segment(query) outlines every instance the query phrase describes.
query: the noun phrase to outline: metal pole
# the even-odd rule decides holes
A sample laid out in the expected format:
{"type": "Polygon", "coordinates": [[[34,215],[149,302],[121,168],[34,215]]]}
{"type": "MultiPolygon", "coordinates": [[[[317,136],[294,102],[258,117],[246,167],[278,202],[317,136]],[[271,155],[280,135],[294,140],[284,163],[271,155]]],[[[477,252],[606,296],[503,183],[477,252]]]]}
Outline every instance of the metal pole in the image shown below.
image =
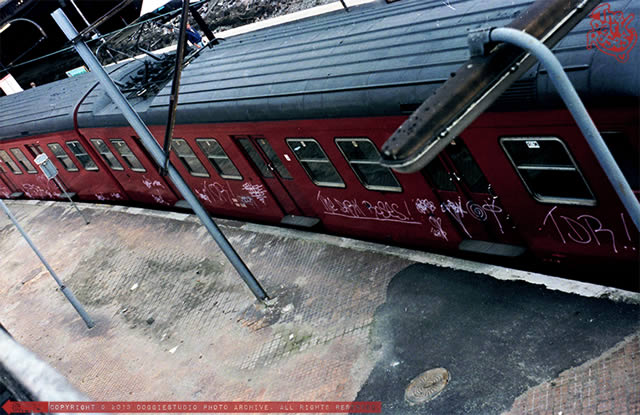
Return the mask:
{"type": "Polygon", "coordinates": [[[94,327],[94,323],[82,306],[73,294],[58,277],[55,272],[50,266],[29,237],[22,228],[3,201],[0,198],[0,206],[4,211],[29,245],[36,254],[50,274],[59,286],[62,292],[84,321],[88,328],[94,327]]]}
{"type": "MultiPolygon", "coordinates": [[[[158,165],[162,165],[165,156],[160,146],[147,127],[116,86],[83,40],[77,37],[77,32],[62,10],[58,9],[51,15],[70,41],[74,39],[73,46],[114,102],[119,108],[132,127],[140,137],[143,144],[158,165]]],[[[199,218],[255,296],[261,301],[268,300],[267,294],[225,237],[207,213],[180,174],[170,162],[168,170],[169,177],[199,218]]]]}
{"type": "Polygon", "coordinates": [[[510,28],[494,28],[489,35],[491,41],[510,43],[529,51],[545,66],[555,87],[571,113],[614,189],[621,200],[637,229],[640,230],[640,204],[615,160],[609,150],[560,63],[551,50],[536,38],[522,31],[510,28]]]}
{"type": "Polygon", "coordinates": [[[62,184],[59,180],[57,176],[54,176],[53,179],[62,191],[63,193],[68,199],[72,205],[84,219],[87,225],[91,223],[77,206],[71,198],[62,184]]]}

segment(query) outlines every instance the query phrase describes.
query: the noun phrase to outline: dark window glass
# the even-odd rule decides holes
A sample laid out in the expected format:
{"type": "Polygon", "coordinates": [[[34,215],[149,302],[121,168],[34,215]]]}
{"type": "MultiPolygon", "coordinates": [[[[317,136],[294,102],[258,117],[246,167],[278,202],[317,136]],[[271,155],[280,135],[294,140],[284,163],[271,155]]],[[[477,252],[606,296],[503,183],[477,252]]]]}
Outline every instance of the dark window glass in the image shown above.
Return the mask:
{"type": "Polygon", "coordinates": [[[602,132],[601,134],[605,142],[632,189],[636,190],[640,190],[640,159],[638,156],[638,143],[634,145],[626,135],[619,132],[602,132]]]}
{"type": "Polygon", "coordinates": [[[93,160],[88,154],[82,145],[77,141],[67,141],[66,143],[69,148],[78,160],[86,170],[91,171],[97,171],[98,167],[93,160]]]}
{"type": "Polygon", "coordinates": [[[68,172],[74,172],[78,171],[78,168],[65,151],[62,146],[56,143],[52,143],[47,145],[54,155],[68,172]]]}
{"type": "Polygon", "coordinates": [[[277,172],[282,178],[287,179],[292,179],[291,175],[286,168],[269,143],[263,138],[261,138],[256,140],[264,152],[277,172]]]}
{"type": "Polygon", "coordinates": [[[189,172],[191,175],[201,177],[209,177],[208,173],[186,141],[178,138],[174,138],[172,144],[173,149],[175,153],[189,172]]]}
{"type": "Polygon", "coordinates": [[[287,143],[290,148],[315,185],[328,187],[345,187],[344,183],[333,165],[317,142],[313,139],[287,139],[287,143]]]}
{"type": "Polygon", "coordinates": [[[30,174],[35,174],[38,172],[37,171],[19,148],[11,148],[10,150],[11,152],[18,161],[21,166],[30,174]]]}
{"type": "Polygon", "coordinates": [[[92,143],[98,152],[102,157],[107,165],[114,170],[125,170],[120,163],[110,150],[104,141],[100,139],[91,139],[92,143]]]}
{"type": "Polygon", "coordinates": [[[197,139],[196,142],[221,177],[228,179],[241,180],[242,176],[219,144],[215,139],[197,139]]]}
{"type": "Polygon", "coordinates": [[[110,141],[118,153],[124,160],[132,171],[139,172],[146,172],[146,170],[142,164],[137,158],[131,150],[124,140],[118,139],[111,139],[110,141]]]}
{"type": "Polygon", "coordinates": [[[445,168],[441,160],[437,157],[429,163],[425,168],[427,174],[433,185],[436,189],[446,191],[457,191],[456,187],[451,178],[448,172],[445,168]]]}
{"type": "Polygon", "coordinates": [[[34,158],[40,154],[42,154],[44,153],[42,149],[39,145],[35,144],[28,144],[26,146],[29,151],[34,158]]]}
{"type": "Polygon", "coordinates": [[[254,164],[258,169],[260,173],[263,177],[270,178],[275,177],[263,159],[251,143],[249,139],[242,138],[237,140],[254,164]]]}
{"type": "Polygon", "coordinates": [[[488,181],[475,161],[472,157],[467,147],[460,139],[455,139],[446,149],[447,153],[458,171],[469,188],[472,192],[481,193],[488,193],[488,181]]]}
{"type": "Polygon", "coordinates": [[[5,150],[0,150],[0,157],[9,167],[14,174],[18,175],[23,174],[23,173],[17,165],[11,158],[5,150]]]}
{"type": "Polygon", "coordinates": [[[379,164],[380,156],[378,151],[374,144],[367,138],[337,138],[335,141],[358,178],[367,189],[374,190],[400,192],[402,190],[396,178],[389,168],[384,167],[379,164]]]}
{"type": "Polygon", "coordinates": [[[508,137],[500,140],[504,150],[520,176],[526,188],[537,200],[542,202],[572,204],[595,205],[595,198],[592,193],[567,148],[562,141],[554,137],[508,137]]]}

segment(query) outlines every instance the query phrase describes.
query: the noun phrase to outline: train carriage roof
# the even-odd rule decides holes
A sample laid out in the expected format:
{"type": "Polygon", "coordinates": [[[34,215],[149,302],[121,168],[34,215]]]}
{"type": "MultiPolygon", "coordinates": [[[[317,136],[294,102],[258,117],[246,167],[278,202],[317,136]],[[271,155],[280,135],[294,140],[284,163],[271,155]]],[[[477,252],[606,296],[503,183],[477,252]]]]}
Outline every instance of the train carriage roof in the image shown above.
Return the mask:
{"type": "MultiPolygon", "coordinates": [[[[530,0],[403,0],[389,4],[372,4],[355,7],[349,12],[339,11],[228,38],[211,49],[207,49],[183,70],[177,116],[177,123],[226,122],[405,114],[423,101],[468,58],[467,34],[470,29],[505,25],[531,4],[530,0]]],[[[611,103],[606,98],[630,98],[637,104],[640,93],[640,47],[633,48],[628,62],[622,63],[596,49],[587,50],[586,42],[590,19],[586,18],[553,48],[581,96],[601,104],[611,103]]],[[[20,100],[51,102],[60,93],[58,88],[70,88],[64,96],[67,107],[30,108],[23,114],[15,110],[9,128],[0,123],[0,138],[19,132],[20,117],[32,126],[29,131],[61,130],[70,124],[71,107],[88,89],[88,81],[81,77],[63,81],[0,99],[0,116],[8,119],[4,112],[19,105],[31,106],[20,100]]],[[[537,64],[503,95],[495,108],[527,109],[537,106],[561,105],[545,71],[537,64]]],[[[127,125],[124,117],[97,86],[81,105],[78,114],[79,127],[127,125]]],[[[165,125],[171,86],[169,82],[157,95],[136,103],[136,109],[148,124],[165,125]]],[[[633,0],[613,0],[610,9],[640,15],[640,3],[633,0]]]]}

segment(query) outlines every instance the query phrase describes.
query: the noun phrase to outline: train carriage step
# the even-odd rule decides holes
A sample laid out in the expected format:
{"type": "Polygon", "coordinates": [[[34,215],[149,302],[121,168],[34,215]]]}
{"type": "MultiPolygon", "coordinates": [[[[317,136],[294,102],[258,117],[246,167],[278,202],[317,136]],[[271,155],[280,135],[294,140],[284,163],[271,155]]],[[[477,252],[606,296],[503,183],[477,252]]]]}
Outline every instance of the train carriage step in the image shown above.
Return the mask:
{"type": "Polygon", "coordinates": [[[458,248],[463,251],[473,252],[506,257],[517,257],[521,255],[526,251],[525,247],[515,245],[484,241],[474,240],[464,240],[459,244],[458,248]]]}
{"type": "Polygon", "coordinates": [[[312,228],[320,223],[320,219],[315,217],[310,217],[294,215],[285,215],[280,222],[280,224],[285,225],[302,228],[312,228]]]}
{"type": "Polygon", "coordinates": [[[22,192],[15,192],[10,195],[10,198],[19,198],[23,196],[25,194],[22,192]]]}
{"type": "Polygon", "coordinates": [[[191,206],[189,204],[186,200],[183,199],[178,201],[174,204],[174,207],[178,208],[187,209],[191,210],[191,206]]]}

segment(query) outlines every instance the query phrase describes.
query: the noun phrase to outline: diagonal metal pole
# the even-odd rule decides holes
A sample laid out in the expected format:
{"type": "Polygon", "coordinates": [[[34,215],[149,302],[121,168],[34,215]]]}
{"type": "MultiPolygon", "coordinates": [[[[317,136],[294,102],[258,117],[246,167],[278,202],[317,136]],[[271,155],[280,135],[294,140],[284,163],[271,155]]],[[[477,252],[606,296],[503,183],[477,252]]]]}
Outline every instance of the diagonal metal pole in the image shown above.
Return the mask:
{"type": "Polygon", "coordinates": [[[2,208],[9,218],[38,257],[53,278],[60,287],[61,291],[76,310],[80,316],[84,321],[88,328],[94,327],[94,323],[82,306],[73,294],[58,277],[55,272],[20,225],[15,218],[4,202],[0,198],[0,208],[2,208]]]}
{"type": "MultiPolygon", "coordinates": [[[[131,126],[139,136],[144,146],[159,166],[164,162],[165,158],[164,152],[145,124],[110,78],[104,69],[83,40],[78,37],[78,33],[62,10],[58,9],[52,13],[52,16],[69,40],[73,41],[73,46],[113,101],[119,108],[131,126]]],[[[179,173],[169,162],[168,174],[171,180],[206,228],[253,293],[261,302],[269,299],[266,293],[260,284],[255,278],[237,253],[210,217],[179,173]]]]}

